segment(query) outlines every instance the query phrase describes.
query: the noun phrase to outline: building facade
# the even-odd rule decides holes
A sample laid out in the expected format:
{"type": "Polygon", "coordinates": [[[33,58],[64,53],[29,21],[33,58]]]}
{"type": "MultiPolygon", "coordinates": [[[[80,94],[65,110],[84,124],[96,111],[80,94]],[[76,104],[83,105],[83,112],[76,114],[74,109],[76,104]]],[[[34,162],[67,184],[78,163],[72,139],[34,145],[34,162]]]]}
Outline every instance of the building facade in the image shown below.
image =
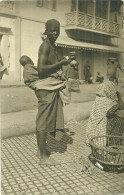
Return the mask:
{"type": "MultiPolygon", "coordinates": [[[[110,57],[118,57],[123,69],[124,69],[124,53],[123,55],[124,47],[124,42],[122,18],[123,12],[123,2],[120,0],[50,0],[41,0],[39,1],[8,1],[0,2],[0,51],[4,65],[7,69],[2,79],[6,81],[16,81],[23,80],[22,72],[22,68],[19,62],[19,60],[22,55],[29,55],[37,66],[37,60],[38,50],[42,42],[41,35],[45,29],[45,22],[49,19],[53,18],[59,20],[61,25],[61,30],[59,38],[56,42],[60,58],[69,55],[69,51],[76,51],[77,57],[78,62],[79,60],[79,75],[80,79],[84,79],[84,65],[88,62],[91,68],[91,73],[95,79],[97,72],[100,72],[106,79],[107,71],[107,59],[110,57]]],[[[120,72],[120,78],[124,79],[123,78],[123,73],[120,72]]]]}

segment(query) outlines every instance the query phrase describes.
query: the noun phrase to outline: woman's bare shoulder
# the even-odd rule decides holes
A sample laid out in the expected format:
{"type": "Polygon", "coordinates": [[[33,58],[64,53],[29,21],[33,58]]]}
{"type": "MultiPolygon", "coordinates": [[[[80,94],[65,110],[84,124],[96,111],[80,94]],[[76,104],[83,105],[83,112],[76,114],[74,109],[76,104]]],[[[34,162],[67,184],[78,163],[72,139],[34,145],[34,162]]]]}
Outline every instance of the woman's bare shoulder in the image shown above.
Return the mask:
{"type": "Polygon", "coordinates": [[[41,51],[44,52],[42,51],[47,52],[49,51],[49,42],[48,44],[47,40],[44,40],[40,46],[39,51],[40,53],[41,51]]]}

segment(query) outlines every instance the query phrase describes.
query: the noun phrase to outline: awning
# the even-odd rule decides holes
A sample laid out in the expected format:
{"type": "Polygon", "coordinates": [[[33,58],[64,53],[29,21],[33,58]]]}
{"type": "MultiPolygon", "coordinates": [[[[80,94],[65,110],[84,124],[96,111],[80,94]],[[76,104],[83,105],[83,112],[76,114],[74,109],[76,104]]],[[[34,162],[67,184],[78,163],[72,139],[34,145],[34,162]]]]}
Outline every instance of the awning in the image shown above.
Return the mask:
{"type": "Polygon", "coordinates": [[[88,43],[80,41],[77,41],[66,36],[59,36],[59,37],[56,42],[57,46],[68,48],[73,48],[77,49],[90,50],[102,51],[107,52],[122,53],[124,53],[124,50],[121,50],[120,48],[112,46],[98,45],[99,44],[88,43]]]}

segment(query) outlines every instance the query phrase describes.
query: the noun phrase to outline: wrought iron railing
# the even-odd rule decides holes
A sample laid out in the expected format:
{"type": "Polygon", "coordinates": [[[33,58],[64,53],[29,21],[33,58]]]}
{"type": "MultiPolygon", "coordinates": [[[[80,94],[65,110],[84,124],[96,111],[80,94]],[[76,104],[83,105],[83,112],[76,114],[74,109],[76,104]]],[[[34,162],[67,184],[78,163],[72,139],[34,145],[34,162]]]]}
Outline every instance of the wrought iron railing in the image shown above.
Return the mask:
{"type": "Polygon", "coordinates": [[[66,13],[66,25],[67,27],[72,26],[76,26],[88,29],[97,31],[98,32],[108,33],[111,34],[115,35],[119,35],[120,28],[120,24],[109,21],[106,20],[98,17],[94,17],[91,15],[80,12],[72,12],[70,13],[66,13]]]}

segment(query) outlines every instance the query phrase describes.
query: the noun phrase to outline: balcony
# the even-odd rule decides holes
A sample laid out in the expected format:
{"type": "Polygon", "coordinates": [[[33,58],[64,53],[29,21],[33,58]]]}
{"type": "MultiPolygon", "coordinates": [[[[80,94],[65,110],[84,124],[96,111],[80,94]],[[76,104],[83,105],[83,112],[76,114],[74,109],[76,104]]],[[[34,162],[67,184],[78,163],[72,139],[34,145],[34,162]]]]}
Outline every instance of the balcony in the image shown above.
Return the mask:
{"type": "Polygon", "coordinates": [[[91,32],[104,34],[113,37],[117,37],[119,36],[120,28],[120,24],[115,23],[101,18],[95,17],[93,15],[89,15],[81,12],[74,12],[70,13],[66,13],[66,30],[74,29],[78,29],[86,31],[90,31],[91,32]]]}

